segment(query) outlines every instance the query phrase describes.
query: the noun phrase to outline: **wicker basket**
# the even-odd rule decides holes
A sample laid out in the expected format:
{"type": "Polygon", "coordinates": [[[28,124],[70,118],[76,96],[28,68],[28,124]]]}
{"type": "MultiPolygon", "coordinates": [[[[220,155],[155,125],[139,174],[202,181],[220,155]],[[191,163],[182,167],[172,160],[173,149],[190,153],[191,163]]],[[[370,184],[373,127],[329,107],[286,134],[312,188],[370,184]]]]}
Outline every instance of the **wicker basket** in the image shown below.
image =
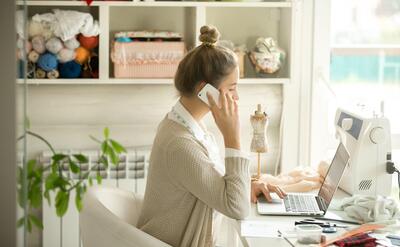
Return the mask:
{"type": "Polygon", "coordinates": [[[133,42],[114,42],[111,57],[114,64],[114,76],[117,78],[170,78],[174,77],[177,67],[185,52],[184,42],[180,41],[176,42],[168,41],[167,42],[161,41],[137,41],[133,42]]]}

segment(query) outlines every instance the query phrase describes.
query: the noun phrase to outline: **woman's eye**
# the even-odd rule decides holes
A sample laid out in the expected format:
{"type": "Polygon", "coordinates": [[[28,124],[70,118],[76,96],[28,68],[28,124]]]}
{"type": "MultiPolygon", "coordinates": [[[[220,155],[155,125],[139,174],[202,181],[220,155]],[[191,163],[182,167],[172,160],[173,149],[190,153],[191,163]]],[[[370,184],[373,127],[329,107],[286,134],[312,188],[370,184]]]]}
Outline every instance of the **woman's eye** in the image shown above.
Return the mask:
{"type": "Polygon", "coordinates": [[[229,89],[229,91],[235,91],[237,89],[233,88],[235,89],[229,89]]]}

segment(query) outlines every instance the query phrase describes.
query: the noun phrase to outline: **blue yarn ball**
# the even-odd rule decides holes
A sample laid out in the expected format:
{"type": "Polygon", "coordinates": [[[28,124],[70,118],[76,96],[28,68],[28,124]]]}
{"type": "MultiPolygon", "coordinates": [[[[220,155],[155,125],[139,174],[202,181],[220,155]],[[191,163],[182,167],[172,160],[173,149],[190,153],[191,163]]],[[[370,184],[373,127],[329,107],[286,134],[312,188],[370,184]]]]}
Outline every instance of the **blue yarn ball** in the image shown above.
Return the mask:
{"type": "Polygon", "coordinates": [[[41,54],[37,62],[37,65],[42,69],[47,72],[51,71],[57,68],[58,63],[57,58],[54,54],[48,53],[46,53],[42,55],[41,54]]]}
{"type": "Polygon", "coordinates": [[[132,39],[128,37],[120,37],[116,38],[117,43],[118,42],[125,43],[132,42],[132,39]]]}
{"type": "Polygon", "coordinates": [[[59,66],[59,73],[61,78],[76,78],[80,77],[82,68],[82,66],[78,63],[73,60],[65,63],[61,63],[59,66]]]}

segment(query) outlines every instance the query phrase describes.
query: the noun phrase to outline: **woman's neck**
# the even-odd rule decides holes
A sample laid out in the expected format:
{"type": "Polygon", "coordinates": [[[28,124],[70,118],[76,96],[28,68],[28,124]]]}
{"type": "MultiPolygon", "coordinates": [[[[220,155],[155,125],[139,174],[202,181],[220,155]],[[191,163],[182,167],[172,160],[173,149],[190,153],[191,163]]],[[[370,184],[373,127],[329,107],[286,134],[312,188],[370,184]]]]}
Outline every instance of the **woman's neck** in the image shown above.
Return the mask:
{"type": "Polygon", "coordinates": [[[192,116],[195,120],[199,122],[209,111],[209,108],[202,102],[198,99],[194,97],[190,97],[182,96],[181,95],[180,102],[185,108],[192,116]]]}

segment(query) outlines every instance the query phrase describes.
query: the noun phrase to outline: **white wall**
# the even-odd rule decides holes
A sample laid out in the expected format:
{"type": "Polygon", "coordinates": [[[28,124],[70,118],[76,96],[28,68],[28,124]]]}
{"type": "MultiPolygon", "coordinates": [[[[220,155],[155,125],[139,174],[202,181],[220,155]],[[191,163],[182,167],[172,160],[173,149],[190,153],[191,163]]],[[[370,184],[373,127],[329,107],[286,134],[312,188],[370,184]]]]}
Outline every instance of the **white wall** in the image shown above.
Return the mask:
{"type": "MultiPolygon", "coordinates": [[[[156,131],[157,125],[170,109],[177,99],[177,93],[172,85],[70,85],[30,85],[28,96],[28,113],[31,125],[31,130],[42,135],[51,142],[56,149],[92,149],[97,147],[95,142],[90,139],[89,135],[101,137],[103,128],[107,125],[110,129],[112,137],[119,141],[127,147],[152,144],[156,131]]],[[[261,103],[271,118],[268,134],[270,146],[270,153],[266,154],[269,164],[275,162],[273,157],[277,149],[279,124],[282,104],[282,85],[243,85],[239,86],[242,135],[242,148],[248,152],[252,135],[252,129],[248,117],[254,112],[257,103],[261,103]]],[[[47,147],[32,138],[29,141],[29,156],[39,155],[47,147]]],[[[210,113],[205,120],[208,127],[219,139],[221,148],[223,148],[222,139],[210,113]]]]}

